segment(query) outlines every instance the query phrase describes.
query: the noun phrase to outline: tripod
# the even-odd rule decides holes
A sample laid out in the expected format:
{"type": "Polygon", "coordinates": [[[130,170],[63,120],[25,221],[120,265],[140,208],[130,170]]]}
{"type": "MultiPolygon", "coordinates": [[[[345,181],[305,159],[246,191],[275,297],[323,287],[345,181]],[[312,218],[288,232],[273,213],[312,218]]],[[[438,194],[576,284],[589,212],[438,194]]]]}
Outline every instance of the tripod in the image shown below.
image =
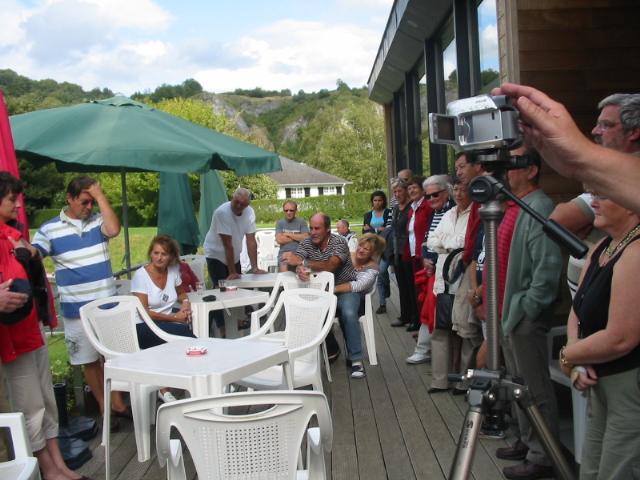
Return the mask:
{"type": "Polygon", "coordinates": [[[479,432],[485,415],[498,400],[516,401],[525,414],[551,460],[558,477],[565,480],[574,479],[572,471],[564,457],[558,442],[551,433],[533,400],[528,388],[523,382],[504,374],[499,367],[499,350],[497,250],[497,227],[503,213],[501,198],[508,197],[519,205],[521,209],[543,225],[543,231],[553,239],[564,246],[575,256],[580,258],[586,254],[587,248],[579,239],[552,220],[545,219],[505,188],[503,184],[492,176],[475,177],[470,186],[472,199],[482,204],[480,216],[484,224],[485,238],[485,267],[487,271],[486,291],[487,337],[487,369],[470,370],[464,375],[450,375],[451,381],[470,380],[471,384],[468,396],[468,408],[458,442],[449,477],[456,480],[469,478],[479,432]]]}

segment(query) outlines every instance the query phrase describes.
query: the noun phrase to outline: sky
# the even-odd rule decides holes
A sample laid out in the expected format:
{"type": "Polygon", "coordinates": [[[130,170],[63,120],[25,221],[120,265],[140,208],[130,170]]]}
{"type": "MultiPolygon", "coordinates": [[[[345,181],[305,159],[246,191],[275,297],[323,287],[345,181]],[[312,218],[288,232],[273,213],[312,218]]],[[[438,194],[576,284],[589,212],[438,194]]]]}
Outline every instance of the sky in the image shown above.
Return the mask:
{"type": "Polygon", "coordinates": [[[351,87],[365,86],[394,0],[67,0],[0,0],[0,68],[9,68],[32,79],[50,78],[79,84],[86,90],[98,87],[129,95],[137,91],[152,91],[161,84],[178,84],[189,78],[197,79],[206,91],[220,93],[238,88],[289,89],[294,93],[302,89],[307,92],[336,88],[336,79],[344,80],[351,87]]]}

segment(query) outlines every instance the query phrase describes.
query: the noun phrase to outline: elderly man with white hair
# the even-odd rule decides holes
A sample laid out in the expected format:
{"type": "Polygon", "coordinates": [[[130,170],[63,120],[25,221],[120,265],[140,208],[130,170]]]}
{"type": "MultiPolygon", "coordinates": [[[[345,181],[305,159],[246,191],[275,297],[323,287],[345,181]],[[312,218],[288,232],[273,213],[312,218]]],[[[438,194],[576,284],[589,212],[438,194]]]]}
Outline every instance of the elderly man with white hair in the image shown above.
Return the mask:
{"type": "MultiPolygon", "coordinates": [[[[228,279],[235,279],[241,277],[240,257],[244,237],[246,236],[247,251],[251,264],[251,273],[266,273],[257,267],[257,244],[255,236],[256,228],[255,212],[250,205],[251,199],[251,192],[245,188],[238,188],[232,196],[231,200],[220,205],[213,213],[211,225],[204,242],[204,249],[209,275],[214,285],[217,285],[219,280],[228,279]]],[[[215,311],[214,316],[217,326],[224,332],[224,320],[222,311],[215,311]]]]}

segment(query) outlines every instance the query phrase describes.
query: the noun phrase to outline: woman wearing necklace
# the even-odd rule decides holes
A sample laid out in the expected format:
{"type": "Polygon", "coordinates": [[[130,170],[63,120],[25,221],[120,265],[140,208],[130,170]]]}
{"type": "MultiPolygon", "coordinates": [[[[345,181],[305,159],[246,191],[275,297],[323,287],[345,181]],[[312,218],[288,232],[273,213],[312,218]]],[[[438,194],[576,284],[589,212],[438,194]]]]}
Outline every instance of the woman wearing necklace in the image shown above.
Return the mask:
{"type": "Polygon", "coordinates": [[[635,478],[640,460],[640,298],[636,281],[640,270],[640,216],[616,204],[603,195],[594,194],[592,203],[595,213],[594,226],[609,235],[596,246],[584,268],[568,321],[567,344],[560,352],[561,369],[572,379],[575,388],[589,391],[589,412],[580,472],[580,479],[635,478]]]}
{"type": "MultiPolygon", "coordinates": [[[[194,337],[189,327],[191,319],[191,311],[186,292],[183,288],[179,271],[179,249],[175,240],[167,235],[158,235],[152,239],[148,252],[150,263],[136,271],[132,280],[131,292],[139,298],[152,320],[163,330],[170,334],[183,336],[194,337]],[[177,302],[181,303],[178,310],[175,306],[177,302]]],[[[154,334],[140,318],[136,326],[140,348],[144,349],[161,344],[165,342],[154,334]]]]}

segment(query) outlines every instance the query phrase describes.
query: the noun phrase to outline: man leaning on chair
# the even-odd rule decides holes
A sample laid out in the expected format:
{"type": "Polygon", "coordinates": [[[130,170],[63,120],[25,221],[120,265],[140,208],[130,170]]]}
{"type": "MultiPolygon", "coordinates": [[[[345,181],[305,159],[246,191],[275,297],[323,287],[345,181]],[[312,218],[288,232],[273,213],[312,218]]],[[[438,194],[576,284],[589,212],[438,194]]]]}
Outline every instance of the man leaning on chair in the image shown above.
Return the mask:
{"type": "MultiPolygon", "coordinates": [[[[331,221],[329,216],[323,213],[315,213],[310,220],[310,236],[301,242],[296,252],[285,252],[282,259],[295,268],[300,280],[307,280],[311,270],[320,271],[329,271],[334,273],[336,285],[356,280],[357,274],[352,262],[348,245],[345,239],[339,235],[331,233],[331,221]]],[[[337,293],[338,302],[337,313],[345,338],[348,357],[346,362],[351,364],[351,378],[361,378],[365,376],[359,318],[359,312],[362,295],[358,292],[337,293]]],[[[327,344],[330,359],[340,353],[337,344],[331,333],[327,338],[327,344]]]]}

